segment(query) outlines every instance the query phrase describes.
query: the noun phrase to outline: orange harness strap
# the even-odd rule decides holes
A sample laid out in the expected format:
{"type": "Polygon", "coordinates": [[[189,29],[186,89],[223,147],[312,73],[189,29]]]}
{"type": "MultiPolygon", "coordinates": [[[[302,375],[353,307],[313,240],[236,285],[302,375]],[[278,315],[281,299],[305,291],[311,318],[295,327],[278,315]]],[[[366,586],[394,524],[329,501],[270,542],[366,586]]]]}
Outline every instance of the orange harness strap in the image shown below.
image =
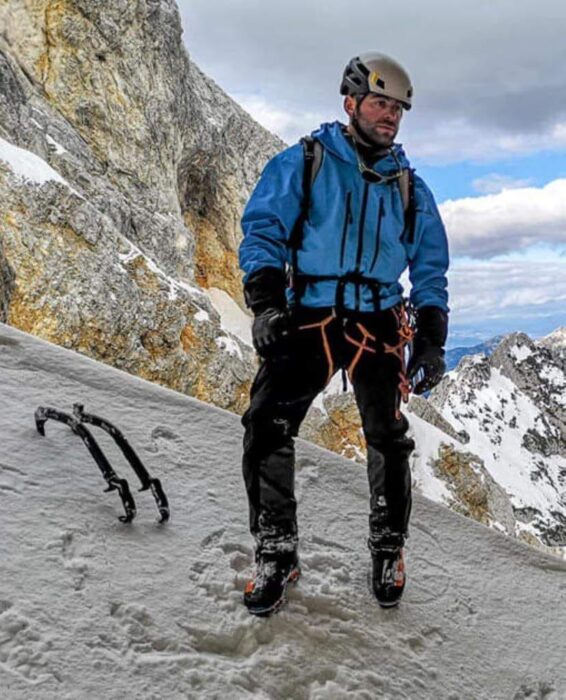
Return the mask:
{"type": "Polygon", "coordinates": [[[368,339],[369,339],[375,342],[376,339],[361,323],[357,322],[356,325],[362,334],[363,338],[362,343],[352,338],[346,333],[344,333],[346,340],[358,348],[357,352],[349,366],[347,371],[351,382],[353,382],[353,374],[356,366],[362,356],[364,351],[375,353],[375,349],[370,347],[367,343],[368,339]]]}
{"type": "MultiPolygon", "coordinates": [[[[413,339],[414,331],[409,323],[409,318],[404,304],[402,304],[398,312],[394,307],[391,310],[395,317],[397,322],[397,330],[399,338],[399,342],[393,346],[384,343],[384,347],[385,353],[390,353],[395,355],[399,360],[401,364],[401,369],[398,374],[399,378],[398,388],[400,393],[400,397],[404,403],[408,403],[411,387],[406,372],[405,346],[413,339]]],[[[400,406],[398,401],[395,414],[397,420],[401,419],[400,406]]]]}
{"type": "Polygon", "coordinates": [[[299,330],[309,329],[319,327],[321,331],[323,346],[328,363],[328,373],[326,383],[327,385],[330,381],[334,373],[334,363],[326,333],[326,327],[336,316],[334,308],[331,315],[316,323],[304,325],[298,327],[299,330]]]}

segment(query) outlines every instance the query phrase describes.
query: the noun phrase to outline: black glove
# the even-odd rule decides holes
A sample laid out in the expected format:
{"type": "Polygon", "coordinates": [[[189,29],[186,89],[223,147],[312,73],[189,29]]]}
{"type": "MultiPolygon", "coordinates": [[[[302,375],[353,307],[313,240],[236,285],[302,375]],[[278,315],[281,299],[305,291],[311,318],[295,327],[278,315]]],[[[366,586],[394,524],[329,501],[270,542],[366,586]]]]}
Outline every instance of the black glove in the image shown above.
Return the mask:
{"type": "Polygon", "coordinates": [[[255,317],[252,329],[252,334],[254,347],[260,356],[265,357],[282,349],[282,344],[289,331],[290,321],[285,292],[286,284],[286,276],[284,271],[276,268],[266,267],[257,271],[250,276],[244,286],[244,294],[247,305],[252,309],[255,317]]]}
{"type": "Polygon", "coordinates": [[[424,374],[423,378],[413,387],[413,393],[419,395],[430,390],[440,382],[446,370],[446,364],[444,358],[444,350],[435,346],[431,346],[426,349],[413,353],[410,360],[408,368],[408,377],[412,382],[422,369],[424,374]]]}
{"type": "Polygon", "coordinates": [[[413,392],[418,395],[430,390],[440,382],[446,370],[443,347],[446,341],[448,325],[448,313],[441,308],[432,306],[425,306],[417,310],[417,329],[413,345],[413,352],[408,365],[407,372],[409,380],[413,381],[422,370],[424,376],[413,388],[413,392]]]}
{"type": "Polygon", "coordinates": [[[252,329],[252,335],[254,347],[259,355],[265,358],[272,354],[276,354],[277,350],[282,349],[283,341],[288,334],[289,330],[289,315],[287,311],[274,308],[269,308],[255,317],[252,329]]]}

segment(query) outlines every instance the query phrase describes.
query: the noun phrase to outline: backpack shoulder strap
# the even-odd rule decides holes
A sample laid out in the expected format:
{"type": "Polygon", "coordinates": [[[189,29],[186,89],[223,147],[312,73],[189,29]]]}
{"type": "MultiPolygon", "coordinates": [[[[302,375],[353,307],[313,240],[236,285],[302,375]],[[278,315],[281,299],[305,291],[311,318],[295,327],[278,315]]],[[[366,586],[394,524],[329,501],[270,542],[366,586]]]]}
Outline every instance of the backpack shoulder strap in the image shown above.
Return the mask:
{"type": "Polygon", "coordinates": [[[301,210],[291,233],[288,244],[291,249],[298,250],[301,246],[304,222],[307,220],[310,206],[311,190],[322,163],[324,149],[320,141],[314,139],[310,136],[306,136],[301,139],[303,148],[304,160],[303,183],[303,196],[301,204],[301,210]]]}
{"type": "Polygon", "coordinates": [[[322,144],[319,140],[310,138],[313,142],[313,158],[311,175],[310,182],[310,188],[311,190],[315,181],[323,161],[324,153],[324,148],[322,144]]]}

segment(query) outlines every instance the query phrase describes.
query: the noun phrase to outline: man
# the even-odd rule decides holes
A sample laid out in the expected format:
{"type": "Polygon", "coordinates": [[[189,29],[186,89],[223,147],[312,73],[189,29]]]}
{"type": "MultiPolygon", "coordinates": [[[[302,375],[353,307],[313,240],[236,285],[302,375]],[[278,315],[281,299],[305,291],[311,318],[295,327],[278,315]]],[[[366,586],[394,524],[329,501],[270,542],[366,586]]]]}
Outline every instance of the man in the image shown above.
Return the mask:
{"type": "Polygon", "coordinates": [[[400,411],[400,399],[407,400],[413,379],[415,393],[422,393],[437,384],[445,371],[444,356],[448,314],[446,272],[449,258],[446,236],[433,196],[421,178],[413,173],[401,146],[394,142],[404,110],[411,109],[412,87],[406,71],[392,59],[376,52],[353,58],[344,71],[341,88],[349,124],[322,124],[305,146],[297,143],[268,162],[241,219],[244,236],[240,249],[246,302],[254,313],[253,336],[255,348],[263,360],[251,390],[250,406],[242,419],[245,428],[243,469],[250,510],[250,528],[256,543],[256,575],[247,585],[243,600],[251,613],[269,616],[285,602],[287,584],[300,575],[297,552],[298,538],[294,492],[294,439],[312,401],[340,368],[348,373],[360,412],[366,444],[370,493],[369,546],[372,559],[372,589],[381,607],[398,604],[405,584],[403,552],[411,508],[411,475],[408,461],[415,444],[407,435],[408,421],[400,411]],[[408,265],[412,285],[410,300],[417,316],[415,339],[398,279],[408,265]],[[413,338],[413,351],[408,367],[404,350],[413,338]]]}

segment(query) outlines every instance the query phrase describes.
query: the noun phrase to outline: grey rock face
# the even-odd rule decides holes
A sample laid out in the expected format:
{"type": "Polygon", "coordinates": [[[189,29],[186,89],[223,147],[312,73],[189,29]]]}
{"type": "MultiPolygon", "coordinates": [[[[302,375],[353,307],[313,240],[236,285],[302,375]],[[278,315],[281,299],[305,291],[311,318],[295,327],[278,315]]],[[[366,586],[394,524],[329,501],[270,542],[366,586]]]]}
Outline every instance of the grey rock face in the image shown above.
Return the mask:
{"type": "Polygon", "coordinates": [[[427,422],[443,431],[446,434],[463,444],[469,443],[469,435],[464,431],[457,431],[442,415],[434,406],[433,404],[421,396],[413,395],[409,401],[408,410],[412,413],[418,416],[427,422]]]}
{"type": "Polygon", "coordinates": [[[12,293],[14,284],[14,273],[4,253],[4,249],[2,239],[0,239],[0,321],[5,322],[7,318],[12,293]]]}
{"type": "Polygon", "coordinates": [[[487,525],[495,523],[509,535],[515,535],[516,523],[510,498],[489,473],[482,460],[472,453],[457,451],[447,445],[441,445],[438,459],[434,461],[432,465],[435,473],[448,487],[452,494],[453,499],[452,508],[487,525]]]}

